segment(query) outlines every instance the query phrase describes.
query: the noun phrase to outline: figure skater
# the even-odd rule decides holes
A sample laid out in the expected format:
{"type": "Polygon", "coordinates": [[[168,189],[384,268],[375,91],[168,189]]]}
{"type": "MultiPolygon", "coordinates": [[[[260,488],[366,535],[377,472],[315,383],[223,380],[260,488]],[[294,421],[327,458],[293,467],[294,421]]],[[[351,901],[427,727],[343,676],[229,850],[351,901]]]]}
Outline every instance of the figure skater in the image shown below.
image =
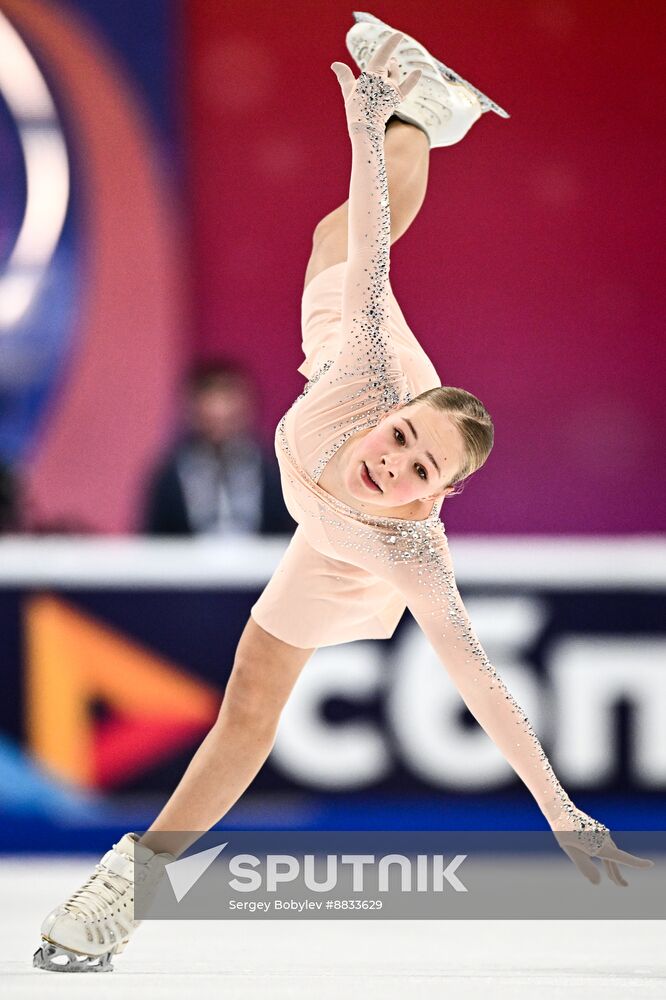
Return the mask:
{"type": "Polygon", "coordinates": [[[342,90],[352,153],[349,200],[317,224],[305,279],[302,307],[305,388],[278,424],[275,441],[285,502],[298,526],[276,571],[256,603],[240,639],[218,718],[198,749],[176,789],[146,834],[127,833],[105,854],[86,883],[45,919],[34,965],[51,970],[104,970],[125,946],[138,923],[133,918],[134,872],[148,885],[160,876],[164,867],[224,816],[259,772],[273,745],[279,718],[298,675],[317,647],[392,635],[406,607],[427,636],[471,712],[529,789],[563,849],[585,877],[596,883],[601,877],[592,857],[599,857],[611,881],[626,886],[617,863],[646,868],[653,863],[616,848],[607,827],[577,808],[561,786],[527,718],[487,658],[473,630],[457,588],[444,525],[439,516],[444,497],[484,464],[493,445],[493,425],[484,404],[464,389],[444,386],[404,319],[389,283],[390,245],[407,230],[426,195],[429,150],[459,142],[485,109],[507,114],[429,54],[421,44],[368,15],[359,15],[346,40],[361,73],[357,79],[343,62],[332,65],[342,90]],[[174,831],[198,831],[174,841],[174,831]]]}

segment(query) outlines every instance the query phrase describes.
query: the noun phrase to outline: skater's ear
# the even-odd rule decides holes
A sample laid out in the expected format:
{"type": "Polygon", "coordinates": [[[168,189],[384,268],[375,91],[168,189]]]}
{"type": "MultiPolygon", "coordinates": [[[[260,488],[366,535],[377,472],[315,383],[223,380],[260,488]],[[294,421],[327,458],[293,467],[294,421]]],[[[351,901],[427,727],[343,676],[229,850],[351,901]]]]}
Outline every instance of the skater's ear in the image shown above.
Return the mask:
{"type": "Polygon", "coordinates": [[[422,498],[424,501],[428,501],[433,502],[436,500],[446,496],[455,491],[455,486],[448,486],[437,492],[422,498]]]}

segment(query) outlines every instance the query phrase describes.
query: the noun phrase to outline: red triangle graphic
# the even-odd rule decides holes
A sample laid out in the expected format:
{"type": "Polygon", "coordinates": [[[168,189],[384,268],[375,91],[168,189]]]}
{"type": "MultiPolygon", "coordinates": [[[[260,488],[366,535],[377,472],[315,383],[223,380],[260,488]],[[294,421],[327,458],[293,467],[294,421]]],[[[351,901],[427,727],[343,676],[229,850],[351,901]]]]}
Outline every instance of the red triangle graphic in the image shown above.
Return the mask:
{"type": "Polygon", "coordinates": [[[162,760],[167,759],[178,750],[191,746],[210,726],[199,721],[163,717],[129,716],[116,714],[95,724],[92,743],[92,770],[94,785],[99,788],[108,789],[118,786],[162,760]]]}

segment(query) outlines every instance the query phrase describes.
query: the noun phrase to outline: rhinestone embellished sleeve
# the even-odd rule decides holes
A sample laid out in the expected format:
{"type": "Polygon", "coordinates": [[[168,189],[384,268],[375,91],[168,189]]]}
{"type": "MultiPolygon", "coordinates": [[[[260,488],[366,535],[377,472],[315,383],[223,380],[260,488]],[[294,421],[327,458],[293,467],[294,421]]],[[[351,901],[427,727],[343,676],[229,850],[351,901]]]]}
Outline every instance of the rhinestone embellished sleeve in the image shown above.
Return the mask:
{"type": "Polygon", "coordinates": [[[389,298],[390,242],[391,224],[389,198],[384,149],[384,122],[401,100],[397,91],[379,75],[364,72],[358,77],[352,97],[353,109],[348,108],[349,121],[348,126],[352,149],[352,160],[348,212],[348,252],[343,285],[342,306],[342,347],[347,365],[376,378],[382,378],[390,348],[387,326],[389,298]]]}
{"type": "Polygon", "coordinates": [[[388,536],[386,547],[394,552],[394,564],[410,611],[432,645],[471,712],[531,792],[552,828],[558,830],[580,830],[595,838],[604,838],[606,827],[577,810],[560,783],[525,713],[490,662],[475,633],[457,587],[447,541],[443,526],[440,522],[420,532],[418,523],[393,543],[388,536]]]}
{"type": "MultiPolygon", "coordinates": [[[[295,402],[291,416],[309,474],[317,482],[327,464],[338,449],[350,436],[376,424],[388,412],[412,399],[398,351],[392,341],[389,318],[390,307],[389,259],[391,230],[388,187],[384,151],[384,123],[400,101],[399,92],[378,74],[361,73],[346,104],[352,153],[348,216],[348,254],[342,282],[339,331],[330,356],[320,370],[312,375],[302,394],[295,402]]],[[[287,447],[284,433],[279,440],[287,447]]]]}
{"type": "Polygon", "coordinates": [[[576,831],[580,836],[580,846],[592,849],[602,843],[608,832],[606,827],[575,807],[557,778],[527,717],[486,655],[474,631],[457,587],[447,539],[442,522],[435,518],[424,521],[394,521],[394,528],[381,531],[370,524],[358,524],[353,531],[337,516],[327,513],[322,516],[341,558],[347,558],[391,582],[402,594],[411,613],[439,657],[470,711],[528,788],[554,831],[576,831]]]}

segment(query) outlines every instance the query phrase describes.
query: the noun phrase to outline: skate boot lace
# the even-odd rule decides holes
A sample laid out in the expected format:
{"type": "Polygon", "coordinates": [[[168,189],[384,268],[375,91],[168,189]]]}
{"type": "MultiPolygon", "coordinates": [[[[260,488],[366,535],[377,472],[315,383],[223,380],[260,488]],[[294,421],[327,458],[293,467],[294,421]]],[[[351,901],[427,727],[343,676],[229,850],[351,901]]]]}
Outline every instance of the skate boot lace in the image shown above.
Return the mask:
{"type": "MultiPolygon", "coordinates": [[[[69,898],[63,907],[77,917],[81,917],[85,920],[95,920],[101,917],[108,917],[118,904],[122,902],[122,898],[132,886],[133,883],[122,876],[108,871],[105,867],[98,863],[94,874],[77,890],[69,898]]],[[[122,907],[128,906],[126,901],[122,907]]],[[[130,903],[134,901],[132,896],[130,903]]]]}
{"type": "MultiPolygon", "coordinates": [[[[81,887],[73,893],[61,909],[71,914],[75,920],[82,922],[87,939],[91,942],[96,938],[101,945],[107,944],[121,951],[126,944],[132,929],[136,928],[140,921],[135,921],[133,913],[134,893],[127,899],[128,892],[133,889],[134,880],[109,869],[102,859],[95,867],[95,871],[81,887]]],[[[147,875],[147,866],[141,865],[136,871],[136,881],[143,881],[147,875]]],[[[131,865],[131,858],[125,855],[120,856],[131,865]]]]}

